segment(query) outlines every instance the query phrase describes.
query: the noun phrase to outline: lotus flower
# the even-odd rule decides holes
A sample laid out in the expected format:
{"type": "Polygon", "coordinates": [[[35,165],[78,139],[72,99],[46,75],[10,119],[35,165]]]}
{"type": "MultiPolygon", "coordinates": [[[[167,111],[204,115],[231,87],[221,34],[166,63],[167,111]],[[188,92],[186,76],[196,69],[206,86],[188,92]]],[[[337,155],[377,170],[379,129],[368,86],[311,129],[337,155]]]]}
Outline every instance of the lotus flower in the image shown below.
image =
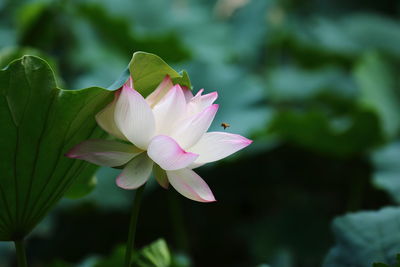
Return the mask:
{"type": "Polygon", "coordinates": [[[97,122],[105,131],[124,142],[120,142],[108,140],[87,140],[73,148],[67,153],[67,157],[81,159],[102,166],[116,167],[123,166],[123,170],[116,180],[118,186],[125,189],[135,189],[145,184],[153,171],[155,178],[164,189],[170,184],[180,193],[187,198],[201,202],[210,202],[215,201],[213,194],[204,180],[192,170],[207,163],[222,159],[249,145],[252,141],[239,135],[222,132],[207,132],[213,120],[218,109],[218,104],[213,104],[217,97],[217,92],[202,95],[203,88],[194,97],[191,91],[178,85],[174,85],[168,75],[146,99],[133,88],[131,79],[119,90],[115,94],[114,101],[96,115],[97,122]]]}

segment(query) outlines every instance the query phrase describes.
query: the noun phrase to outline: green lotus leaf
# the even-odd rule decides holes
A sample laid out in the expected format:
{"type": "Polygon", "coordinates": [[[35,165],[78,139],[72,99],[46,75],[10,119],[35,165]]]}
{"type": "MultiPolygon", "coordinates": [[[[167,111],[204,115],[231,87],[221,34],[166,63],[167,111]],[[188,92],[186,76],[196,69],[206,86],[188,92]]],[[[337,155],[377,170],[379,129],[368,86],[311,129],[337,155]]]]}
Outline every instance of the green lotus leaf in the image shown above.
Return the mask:
{"type": "Polygon", "coordinates": [[[97,125],[94,118],[96,113],[112,100],[113,95],[111,91],[101,88],[95,87],[78,90],[62,90],[57,87],[53,71],[45,61],[37,57],[31,56],[26,56],[14,61],[6,68],[0,72],[0,122],[2,129],[0,136],[0,203],[0,241],[23,239],[64,194],[75,180],[88,176],[92,176],[97,167],[83,161],[70,159],[64,156],[69,149],[83,140],[91,138],[102,138],[105,134],[97,125]]]}
{"type": "Polygon", "coordinates": [[[129,69],[134,82],[135,88],[137,90],[143,95],[146,96],[154,90],[160,83],[166,75],[170,76],[174,84],[179,84],[187,87],[191,89],[191,85],[189,77],[186,71],[179,73],[172,68],[163,60],[159,57],[155,55],[150,53],[140,52],[135,52],[129,65],[129,69]]]}

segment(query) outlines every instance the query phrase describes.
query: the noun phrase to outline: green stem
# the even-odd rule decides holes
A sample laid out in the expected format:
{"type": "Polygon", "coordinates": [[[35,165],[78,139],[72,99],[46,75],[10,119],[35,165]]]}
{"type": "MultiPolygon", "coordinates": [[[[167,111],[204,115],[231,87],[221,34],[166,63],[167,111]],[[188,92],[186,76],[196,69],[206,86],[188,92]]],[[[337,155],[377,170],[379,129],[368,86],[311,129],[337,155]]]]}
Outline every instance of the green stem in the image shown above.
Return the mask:
{"type": "Polygon", "coordinates": [[[183,252],[188,255],[189,251],[187,236],[185,229],[184,219],[182,206],[177,194],[174,192],[168,191],[168,201],[169,211],[172,227],[174,234],[173,236],[176,238],[176,242],[177,248],[180,252],[183,252]]]}
{"type": "Polygon", "coordinates": [[[130,222],[128,238],[126,246],[125,259],[125,267],[130,267],[131,265],[133,248],[134,246],[135,237],[136,229],[140,207],[142,196],[145,186],[146,185],[144,185],[137,189],[137,190],[135,194],[133,206],[131,211],[131,215],[130,222]]]}
{"type": "Polygon", "coordinates": [[[26,254],[24,245],[24,241],[22,240],[16,240],[14,241],[17,257],[18,267],[25,267],[29,266],[27,264],[26,254]]]}

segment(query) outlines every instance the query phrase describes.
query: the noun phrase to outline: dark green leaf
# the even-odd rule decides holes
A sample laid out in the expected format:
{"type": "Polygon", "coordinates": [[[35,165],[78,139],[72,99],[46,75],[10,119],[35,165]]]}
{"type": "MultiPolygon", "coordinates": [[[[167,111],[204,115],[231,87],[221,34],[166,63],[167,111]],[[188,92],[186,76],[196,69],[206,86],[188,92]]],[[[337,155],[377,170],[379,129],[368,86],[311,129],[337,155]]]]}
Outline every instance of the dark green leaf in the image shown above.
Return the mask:
{"type": "Polygon", "coordinates": [[[395,255],[400,252],[400,225],[399,221],[400,215],[400,208],[387,207],[378,211],[368,211],[349,214],[335,219],[333,223],[333,231],[335,235],[336,245],[331,249],[324,262],[324,267],[370,267],[373,263],[380,262],[384,262],[388,264],[395,264],[396,260],[395,255]]]}
{"type": "Polygon", "coordinates": [[[62,90],[58,88],[52,70],[46,62],[39,58],[32,56],[27,56],[13,62],[4,70],[0,72],[0,123],[2,127],[0,142],[0,170],[2,174],[0,182],[0,209],[4,212],[0,213],[0,240],[10,240],[25,237],[65,193],[74,181],[84,173],[91,176],[94,170],[93,165],[82,161],[67,158],[63,155],[72,147],[85,139],[103,137],[104,133],[96,124],[94,115],[108,103],[112,100],[113,95],[110,91],[100,88],[91,88],[79,90],[62,90]]]}

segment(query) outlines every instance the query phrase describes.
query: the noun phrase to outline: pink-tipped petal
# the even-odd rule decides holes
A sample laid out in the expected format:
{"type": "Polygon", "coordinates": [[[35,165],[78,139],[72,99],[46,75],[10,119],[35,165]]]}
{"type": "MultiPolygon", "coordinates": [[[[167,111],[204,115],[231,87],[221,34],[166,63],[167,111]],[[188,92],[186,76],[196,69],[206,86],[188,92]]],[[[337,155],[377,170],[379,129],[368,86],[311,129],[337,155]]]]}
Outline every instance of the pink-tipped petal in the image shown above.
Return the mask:
{"type": "Polygon", "coordinates": [[[199,156],[196,154],[184,151],[175,140],[170,137],[162,135],[160,135],[153,138],[150,143],[148,147],[147,153],[151,159],[159,165],[162,169],[167,170],[175,170],[184,168],[194,161],[199,156]]]}
{"type": "Polygon", "coordinates": [[[159,135],[161,134],[168,135],[171,130],[174,126],[174,123],[180,119],[185,112],[186,108],[186,103],[182,88],[178,85],[173,86],[168,92],[153,108],[153,113],[155,118],[156,124],[156,134],[159,135]]]}
{"type": "Polygon", "coordinates": [[[135,189],[143,185],[148,179],[152,171],[153,163],[151,159],[149,159],[146,153],[142,153],[129,162],[125,167],[120,175],[116,178],[116,184],[120,187],[124,189],[135,189]]]}
{"type": "Polygon", "coordinates": [[[187,113],[188,115],[192,115],[201,112],[205,109],[213,104],[218,97],[218,93],[217,92],[213,92],[205,95],[202,95],[204,89],[202,89],[188,102],[187,109],[187,113]]]}
{"type": "Polygon", "coordinates": [[[125,85],[122,88],[121,94],[116,104],[114,118],[117,126],[127,139],[138,147],[145,150],[148,145],[150,140],[154,134],[155,130],[155,120],[151,109],[141,94],[140,94],[135,90],[125,85]]]}
{"type": "Polygon", "coordinates": [[[85,141],[79,144],[70,150],[66,155],[67,157],[72,158],[81,159],[92,163],[97,165],[104,166],[113,167],[120,166],[125,164],[142,151],[132,145],[125,144],[114,141],[108,140],[96,140],[94,139],[85,141]]]}
{"type": "Polygon", "coordinates": [[[186,102],[188,103],[193,97],[193,95],[192,90],[191,90],[186,87],[182,87],[186,102]]]}
{"type": "Polygon", "coordinates": [[[191,166],[203,165],[203,164],[219,160],[224,158],[250,145],[253,141],[246,138],[242,136],[235,134],[220,132],[210,132],[204,134],[201,138],[195,145],[190,148],[190,151],[194,153],[199,154],[199,156],[191,166]]]}
{"type": "Polygon", "coordinates": [[[201,202],[211,202],[216,201],[212,192],[209,187],[203,179],[193,171],[185,168],[180,170],[172,171],[167,171],[167,175],[170,183],[178,192],[189,199],[201,202]]]}
{"type": "Polygon", "coordinates": [[[168,189],[169,185],[169,182],[167,176],[166,171],[161,168],[158,164],[154,164],[153,169],[153,173],[157,182],[163,187],[163,188],[168,189]]]}
{"type": "Polygon", "coordinates": [[[158,103],[168,92],[173,86],[173,84],[171,79],[168,74],[166,76],[156,89],[149,95],[146,98],[147,103],[152,107],[158,103]]]}
{"type": "Polygon", "coordinates": [[[172,132],[170,136],[178,142],[181,147],[185,148],[189,148],[198,142],[198,141],[207,130],[210,126],[213,120],[218,109],[218,105],[214,104],[201,112],[184,119],[176,125],[176,129],[172,132]]]}
{"type": "Polygon", "coordinates": [[[120,94],[120,90],[115,93],[115,97],[113,101],[106,106],[106,107],[96,114],[95,118],[97,122],[100,127],[111,135],[112,135],[122,140],[127,140],[127,139],[122,133],[117,126],[114,119],[115,108],[117,100],[120,94]]]}

